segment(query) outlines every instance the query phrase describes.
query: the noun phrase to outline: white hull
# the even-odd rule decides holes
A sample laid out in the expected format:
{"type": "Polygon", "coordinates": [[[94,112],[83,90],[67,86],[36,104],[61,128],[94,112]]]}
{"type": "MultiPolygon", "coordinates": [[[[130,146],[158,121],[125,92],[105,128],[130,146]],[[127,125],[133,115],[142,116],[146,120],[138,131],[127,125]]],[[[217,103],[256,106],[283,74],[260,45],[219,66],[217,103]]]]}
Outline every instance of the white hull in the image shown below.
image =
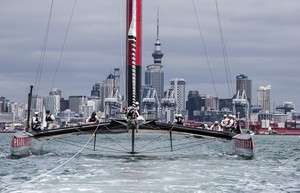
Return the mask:
{"type": "Polygon", "coordinates": [[[245,133],[241,134],[239,134],[233,137],[234,149],[236,154],[242,157],[249,158],[253,158],[254,156],[254,142],[252,136],[252,135],[245,133]]]}

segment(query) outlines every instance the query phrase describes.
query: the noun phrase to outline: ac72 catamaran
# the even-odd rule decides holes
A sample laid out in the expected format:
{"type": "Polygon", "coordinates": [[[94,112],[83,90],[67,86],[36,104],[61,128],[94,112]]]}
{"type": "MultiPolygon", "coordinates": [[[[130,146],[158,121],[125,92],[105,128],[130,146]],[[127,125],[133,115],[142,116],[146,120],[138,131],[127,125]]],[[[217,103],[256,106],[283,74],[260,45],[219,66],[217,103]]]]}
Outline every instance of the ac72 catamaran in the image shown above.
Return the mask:
{"type": "MultiPolygon", "coordinates": [[[[29,131],[30,126],[27,126],[26,132],[18,132],[14,134],[11,145],[11,153],[17,155],[32,155],[35,144],[41,141],[60,137],[69,134],[81,134],[94,133],[95,142],[97,134],[109,133],[114,134],[118,133],[131,132],[131,151],[126,153],[134,154],[139,153],[135,148],[136,133],[138,128],[141,132],[137,135],[143,135],[143,130],[162,131],[167,131],[170,135],[170,139],[172,142],[172,133],[182,133],[203,138],[207,138],[222,139],[228,141],[233,141],[235,152],[239,155],[252,158],[254,154],[254,143],[251,135],[244,133],[238,134],[238,133],[223,131],[217,131],[191,127],[180,125],[159,122],[155,120],[146,120],[141,116],[128,116],[124,119],[120,120],[112,120],[108,122],[104,122],[97,124],[87,124],[69,127],[58,128],[49,130],[44,130],[38,133],[29,131]]],[[[140,87],[141,88],[141,63],[142,23],[142,0],[127,0],[127,12],[126,35],[127,39],[126,52],[126,83],[127,115],[133,111],[138,114],[137,104],[141,101],[140,87]]],[[[27,118],[30,119],[30,113],[27,118]]],[[[30,107],[30,102],[28,106],[30,107]]]]}

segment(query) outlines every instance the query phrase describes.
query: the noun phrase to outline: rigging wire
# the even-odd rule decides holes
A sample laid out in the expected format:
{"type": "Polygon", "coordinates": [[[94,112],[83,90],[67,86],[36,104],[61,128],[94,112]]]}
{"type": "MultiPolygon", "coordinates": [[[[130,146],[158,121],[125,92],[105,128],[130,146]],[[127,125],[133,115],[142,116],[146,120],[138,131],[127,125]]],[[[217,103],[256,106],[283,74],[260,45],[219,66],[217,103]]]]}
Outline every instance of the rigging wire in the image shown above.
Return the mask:
{"type": "MultiPolygon", "coordinates": [[[[126,37],[123,35],[125,30],[124,31],[124,27],[123,23],[126,23],[122,20],[127,17],[125,16],[124,18],[123,15],[124,13],[123,12],[124,8],[123,10],[124,5],[123,6],[123,1],[120,2],[120,14],[119,12],[120,18],[120,49],[121,57],[120,55],[121,69],[121,74],[123,74],[122,80],[123,78],[122,85],[120,87],[120,93],[122,93],[124,97],[125,96],[126,96],[125,92],[126,88],[126,84],[125,86],[126,80],[126,59],[124,59],[125,57],[124,50],[123,46],[124,48],[123,42],[125,41],[124,37],[126,37]],[[121,89],[122,87],[123,89],[123,90],[121,89]]],[[[127,100],[126,98],[125,100],[127,100]]]]}
{"type": "Polygon", "coordinates": [[[208,56],[207,51],[204,40],[201,30],[201,28],[197,13],[194,2],[194,0],[192,0],[193,7],[197,22],[198,30],[201,37],[202,44],[204,51],[208,67],[209,67],[210,74],[212,82],[216,96],[218,97],[217,90],[215,84],[215,83],[212,72],[210,62],[208,56]]]}
{"type": "Polygon", "coordinates": [[[47,44],[49,32],[51,20],[53,8],[54,0],[52,0],[47,24],[44,38],[42,48],[41,54],[40,56],[38,68],[34,85],[34,94],[35,92],[37,96],[38,95],[39,89],[41,78],[44,62],[46,51],[47,44]]]}
{"type": "Polygon", "coordinates": [[[159,139],[163,136],[172,131],[174,127],[174,124],[170,129],[169,131],[163,133],[153,140],[143,146],[136,151],[139,151],[149,145],[153,143],[159,139]]]}
{"type": "Polygon", "coordinates": [[[77,2],[77,0],[75,0],[73,6],[70,18],[68,23],[67,30],[65,34],[65,35],[62,47],[61,48],[60,54],[57,64],[56,69],[54,75],[53,82],[52,80],[51,91],[53,88],[53,86],[57,75],[58,69],[60,65],[61,60],[64,50],[66,42],[68,36],[71,23],[74,13],[77,2]]]}
{"type": "Polygon", "coordinates": [[[229,98],[230,98],[234,95],[232,94],[233,92],[234,93],[231,79],[231,75],[229,65],[226,49],[222,27],[220,16],[218,5],[218,4],[217,0],[215,0],[217,14],[219,29],[220,36],[222,48],[223,59],[224,61],[226,75],[228,90],[229,94],[229,98]],[[230,92],[232,91],[232,93],[230,92]]]}

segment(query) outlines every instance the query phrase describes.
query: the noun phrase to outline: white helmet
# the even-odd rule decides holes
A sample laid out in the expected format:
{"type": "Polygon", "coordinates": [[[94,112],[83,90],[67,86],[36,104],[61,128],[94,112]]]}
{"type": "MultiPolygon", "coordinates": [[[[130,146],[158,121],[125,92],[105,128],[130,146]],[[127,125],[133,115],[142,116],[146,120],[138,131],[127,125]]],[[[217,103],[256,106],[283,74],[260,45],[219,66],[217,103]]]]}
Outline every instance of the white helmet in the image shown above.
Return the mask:
{"type": "Polygon", "coordinates": [[[37,115],[40,113],[36,112],[33,114],[37,115]]]}

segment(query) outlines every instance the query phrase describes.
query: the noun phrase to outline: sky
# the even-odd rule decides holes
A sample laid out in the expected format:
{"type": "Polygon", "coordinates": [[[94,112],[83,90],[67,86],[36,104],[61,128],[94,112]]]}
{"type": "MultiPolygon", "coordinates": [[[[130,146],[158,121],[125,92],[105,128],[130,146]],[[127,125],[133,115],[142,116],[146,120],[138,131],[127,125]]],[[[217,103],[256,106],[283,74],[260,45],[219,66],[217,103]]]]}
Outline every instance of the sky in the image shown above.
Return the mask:
{"type": "MultiPolygon", "coordinates": [[[[156,38],[157,12],[159,8],[159,36],[164,57],[162,59],[165,75],[165,90],[169,88],[171,78],[182,78],[186,80],[188,90],[197,90],[202,94],[209,94],[222,98],[229,98],[231,91],[235,92],[235,80],[237,75],[246,74],[252,81],[252,105],[257,103],[257,89],[261,86],[271,85],[271,108],[286,101],[292,101],[296,106],[296,110],[300,110],[300,32],[300,0],[218,0],[218,13],[216,7],[216,0],[143,0],[142,61],[143,68],[142,83],[144,83],[144,76],[145,66],[153,63],[152,55],[156,38]],[[223,55],[222,47],[225,47],[226,59],[223,55]],[[224,64],[224,58],[228,61],[227,65],[224,64]]],[[[47,96],[52,87],[61,89],[63,97],[67,98],[71,95],[89,95],[94,83],[104,81],[114,68],[121,68],[121,77],[125,71],[125,1],[115,0],[102,1],[96,0],[74,0],[54,1],[49,28],[47,33],[47,26],[52,0],[0,0],[0,95],[14,102],[26,102],[30,85],[34,85],[35,93],[41,96],[47,96]],[[74,12],[71,20],[71,12],[75,4],[74,12]],[[37,76],[40,71],[42,76],[37,76]]],[[[121,85],[124,89],[124,80],[121,85]]]]}

